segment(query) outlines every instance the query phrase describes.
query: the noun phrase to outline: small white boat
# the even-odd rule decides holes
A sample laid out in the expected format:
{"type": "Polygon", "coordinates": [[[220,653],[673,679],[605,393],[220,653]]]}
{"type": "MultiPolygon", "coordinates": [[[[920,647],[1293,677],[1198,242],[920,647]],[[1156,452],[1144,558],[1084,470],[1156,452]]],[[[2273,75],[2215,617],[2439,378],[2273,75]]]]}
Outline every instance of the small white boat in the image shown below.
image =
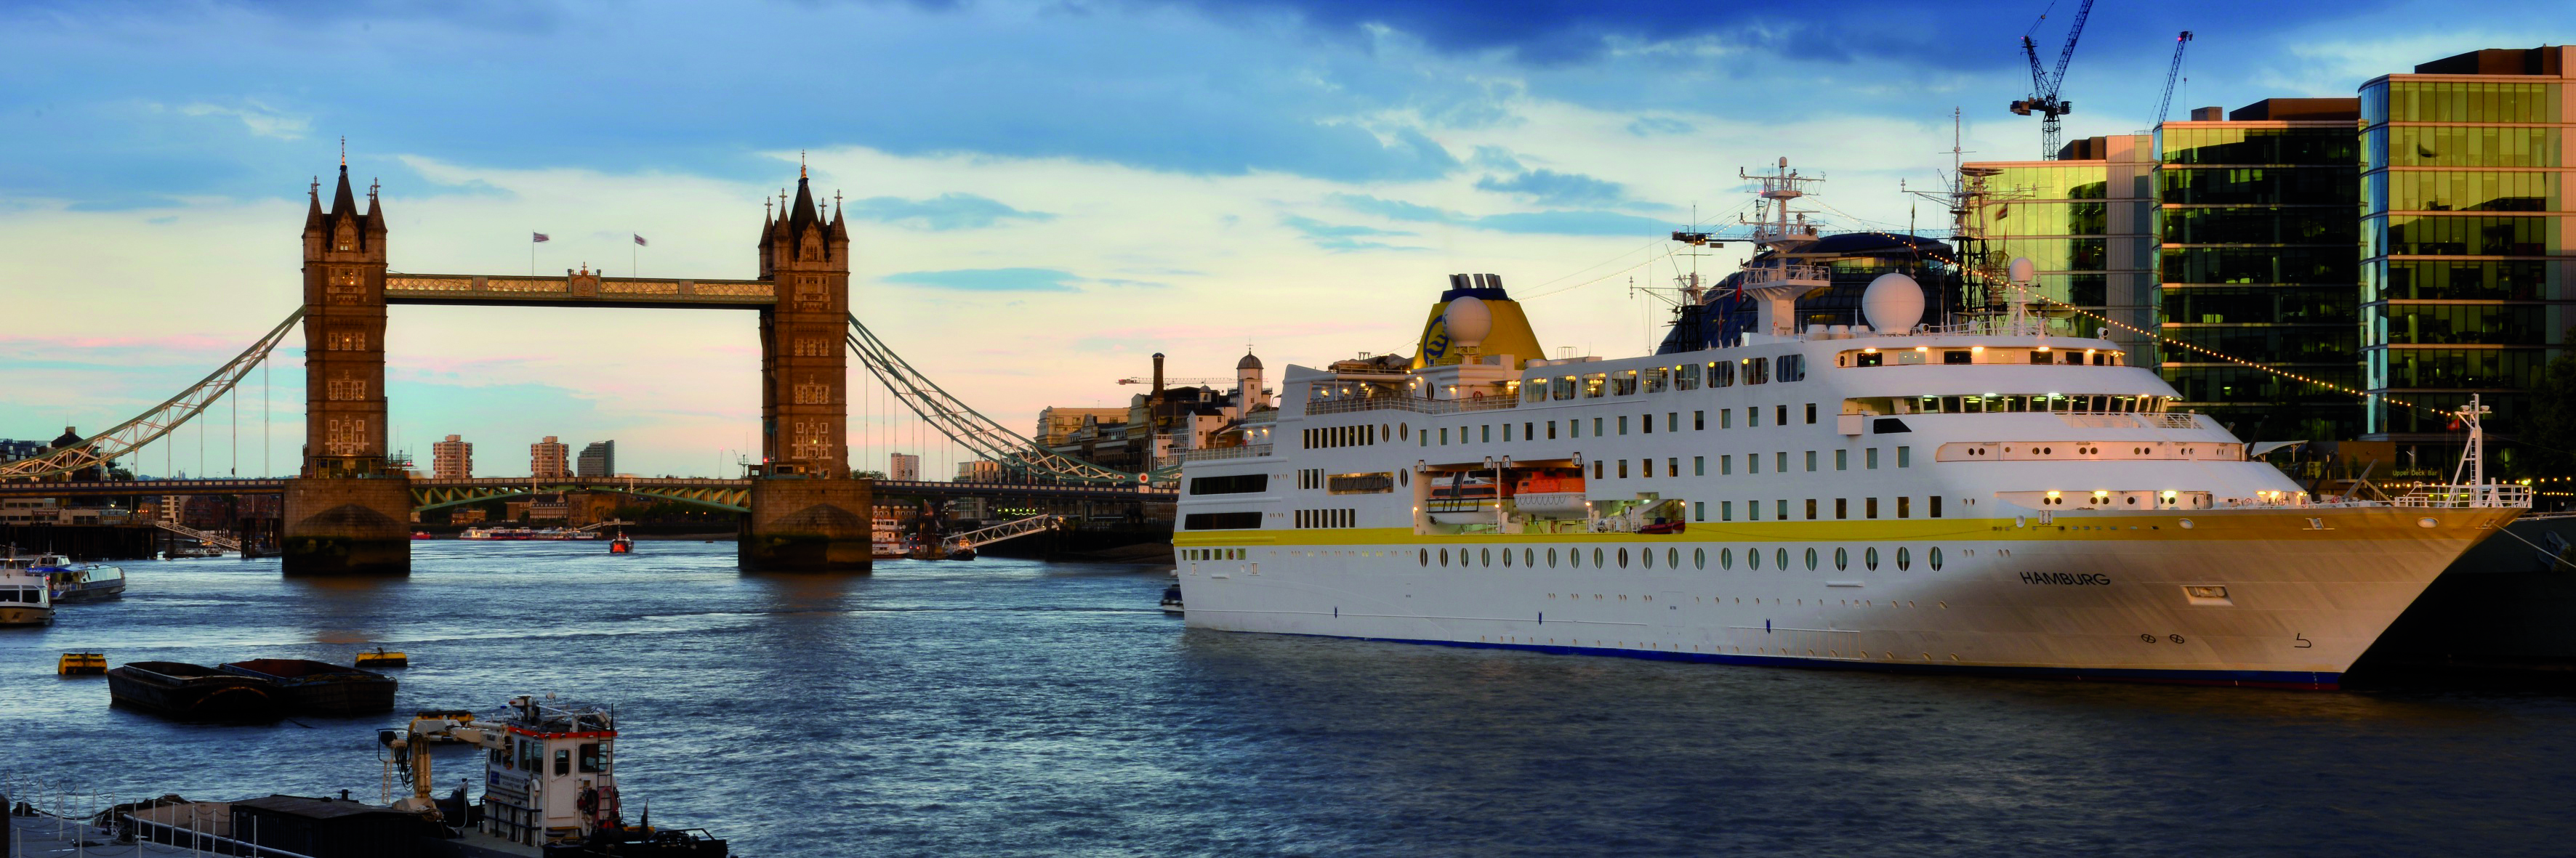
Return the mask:
{"type": "Polygon", "coordinates": [[[0,570],[20,571],[40,576],[45,580],[52,602],[57,604],[99,601],[121,598],[126,585],[125,575],[120,567],[98,564],[76,564],[66,556],[48,553],[22,557],[14,555],[0,559],[0,570]]]}
{"type": "Polygon", "coordinates": [[[0,626],[19,626],[42,625],[52,622],[53,602],[46,578],[39,574],[19,569],[0,570],[0,626]]]}

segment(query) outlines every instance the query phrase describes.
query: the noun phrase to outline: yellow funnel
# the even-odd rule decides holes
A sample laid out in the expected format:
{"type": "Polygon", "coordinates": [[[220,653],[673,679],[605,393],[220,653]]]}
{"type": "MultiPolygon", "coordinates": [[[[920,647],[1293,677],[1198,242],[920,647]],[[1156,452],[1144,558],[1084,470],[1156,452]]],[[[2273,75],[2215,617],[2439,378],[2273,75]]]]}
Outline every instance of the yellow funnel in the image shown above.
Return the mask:
{"type": "Polygon", "coordinates": [[[1451,286],[1430,309],[1411,367],[1459,364],[1463,350],[1454,344],[1445,327],[1444,316],[1448,303],[1462,297],[1475,297],[1484,302],[1491,315],[1491,330],[1476,350],[1483,355],[1510,355],[1512,368],[1520,368],[1529,360],[1543,358],[1544,352],[1520,306],[1507,295],[1497,274],[1454,274],[1450,276],[1451,286]]]}

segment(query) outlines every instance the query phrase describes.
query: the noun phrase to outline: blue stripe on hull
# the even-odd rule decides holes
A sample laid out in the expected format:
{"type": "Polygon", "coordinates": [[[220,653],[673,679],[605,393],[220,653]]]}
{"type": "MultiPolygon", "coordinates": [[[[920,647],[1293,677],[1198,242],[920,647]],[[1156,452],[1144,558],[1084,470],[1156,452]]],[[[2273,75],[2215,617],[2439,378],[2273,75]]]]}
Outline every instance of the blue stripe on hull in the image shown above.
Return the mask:
{"type": "Polygon", "coordinates": [[[1811,669],[1954,674],[2071,680],[2273,688],[2301,690],[2338,690],[2342,674],[2330,672],[2029,667],[1811,659],[1791,657],[1710,654],[1550,645],[1317,635],[1293,635],[1476,648],[1520,650],[1569,655],[1606,656],[1658,660],[1811,669]]]}

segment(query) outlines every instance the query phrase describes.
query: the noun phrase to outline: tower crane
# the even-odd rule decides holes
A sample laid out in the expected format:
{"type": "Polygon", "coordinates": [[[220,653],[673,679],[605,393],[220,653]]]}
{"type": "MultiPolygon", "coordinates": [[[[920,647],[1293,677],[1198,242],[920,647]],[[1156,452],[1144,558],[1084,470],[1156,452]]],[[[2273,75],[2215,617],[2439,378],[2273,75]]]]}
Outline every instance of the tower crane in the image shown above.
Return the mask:
{"type": "Polygon", "coordinates": [[[2191,31],[2181,31],[2178,36],[2158,110],[2158,125],[2165,121],[2169,115],[2169,109],[2184,53],[2185,47],[2194,37],[2191,31]]]}
{"type": "Polygon", "coordinates": [[[2071,112],[2071,104],[2061,99],[2059,93],[2068,65],[2094,0],[2082,1],[2052,73],[2043,68],[2034,41],[2027,32],[2021,41],[2028,60],[2033,84],[2031,98],[2011,102],[2010,108],[2014,114],[2027,116],[2035,112],[2043,116],[2042,137],[2042,160],[2054,159],[2060,146],[2060,119],[2065,114],[2071,112]]]}

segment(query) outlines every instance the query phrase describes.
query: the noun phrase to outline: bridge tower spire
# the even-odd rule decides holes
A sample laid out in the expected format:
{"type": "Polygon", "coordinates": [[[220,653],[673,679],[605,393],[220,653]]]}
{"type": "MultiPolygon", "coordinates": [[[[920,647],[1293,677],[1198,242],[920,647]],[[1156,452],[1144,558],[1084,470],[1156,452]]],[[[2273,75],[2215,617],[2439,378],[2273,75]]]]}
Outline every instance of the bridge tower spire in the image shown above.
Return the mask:
{"type": "Polygon", "coordinates": [[[866,571],[871,555],[871,483],[853,478],[847,451],[847,376],[845,343],[849,313],[850,238],[841,216],[821,209],[802,164],[793,199],[766,219],[760,250],[760,278],[773,281],[776,303],[760,312],[762,355],[762,464],[753,476],[749,520],[738,550],[744,570],[866,571]]]}
{"type": "Polygon", "coordinates": [[[407,573],[409,564],[407,522],[410,506],[406,476],[388,465],[384,360],[386,317],[387,226],[373,187],[365,211],[359,211],[344,155],[329,210],[323,209],[317,180],[311,188],[303,244],[307,406],[306,433],[298,474],[285,493],[284,567],[287,573],[407,573]]]}

